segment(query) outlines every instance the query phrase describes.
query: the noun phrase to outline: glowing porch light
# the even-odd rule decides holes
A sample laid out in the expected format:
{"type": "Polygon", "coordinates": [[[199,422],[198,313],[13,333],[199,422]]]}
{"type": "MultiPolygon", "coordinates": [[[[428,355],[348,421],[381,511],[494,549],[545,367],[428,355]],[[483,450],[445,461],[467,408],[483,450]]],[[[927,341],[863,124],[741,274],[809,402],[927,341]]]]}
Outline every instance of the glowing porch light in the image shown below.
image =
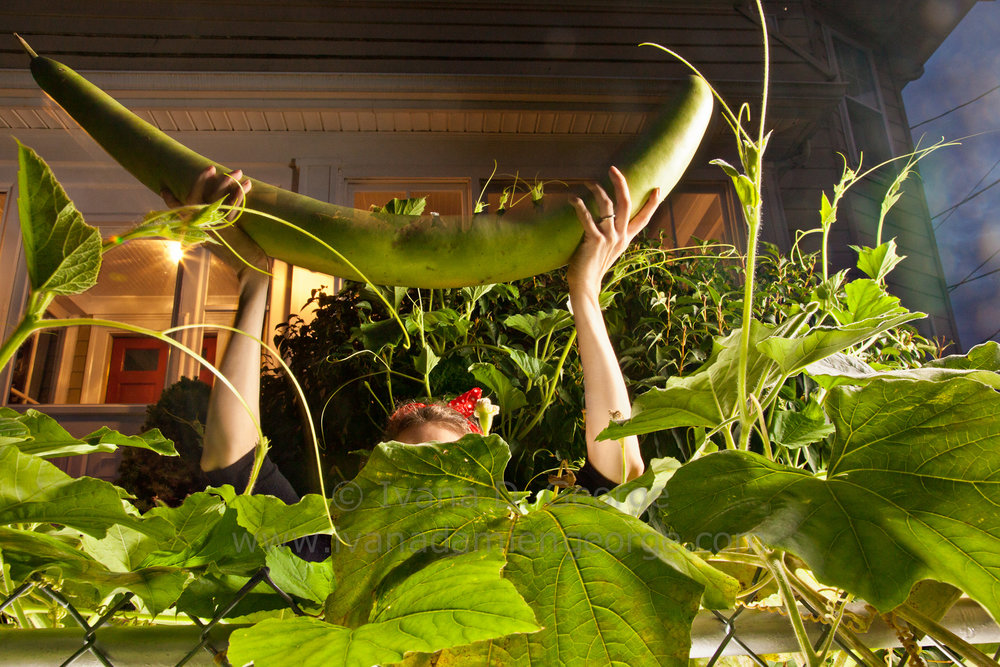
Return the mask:
{"type": "Polygon", "coordinates": [[[184,249],[179,241],[166,241],[166,251],[169,259],[176,264],[180,263],[184,255],[184,249]]]}

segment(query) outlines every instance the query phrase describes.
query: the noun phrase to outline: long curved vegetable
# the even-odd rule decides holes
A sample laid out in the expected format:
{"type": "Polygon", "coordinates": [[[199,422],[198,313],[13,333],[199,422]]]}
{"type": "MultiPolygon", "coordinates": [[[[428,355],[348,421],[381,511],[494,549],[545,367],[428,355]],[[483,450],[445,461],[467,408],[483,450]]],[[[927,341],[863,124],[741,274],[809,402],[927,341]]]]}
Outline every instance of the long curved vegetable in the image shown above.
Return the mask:
{"type": "MultiPolygon", "coordinates": [[[[251,213],[254,209],[280,218],[330,243],[374,283],[418,287],[452,287],[508,281],[552,270],[567,263],[583,233],[569,204],[545,210],[529,221],[517,221],[494,215],[458,216],[392,216],[329,204],[254,180],[240,225],[270,256],[316,271],[352,279],[363,278],[316,241],[274,221],[251,213]]],[[[31,58],[31,71],[37,83],[121,165],[156,194],[166,188],[182,200],[198,176],[209,164],[227,172],[227,168],[199,155],[134,115],[118,102],[65,65],[37,55],[25,44],[31,58]]],[[[649,129],[616,162],[628,180],[635,211],[655,186],[669,192],[680,178],[701,142],[711,116],[712,98],[707,82],[693,76],[649,129]]]]}

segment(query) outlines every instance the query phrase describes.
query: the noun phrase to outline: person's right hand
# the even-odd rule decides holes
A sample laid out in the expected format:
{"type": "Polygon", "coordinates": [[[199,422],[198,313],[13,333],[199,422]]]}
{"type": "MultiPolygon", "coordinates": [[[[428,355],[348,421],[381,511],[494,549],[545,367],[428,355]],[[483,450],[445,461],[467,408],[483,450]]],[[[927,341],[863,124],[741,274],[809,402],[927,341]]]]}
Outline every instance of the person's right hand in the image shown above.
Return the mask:
{"type": "MultiPolygon", "coordinates": [[[[162,190],[161,195],[169,207],[174,208],[186,205],[210,204],[225,198],[224,204],[233,207],[226,217],[230,221],[237,217],[246,197],[252,186],[251,180],[243,178],[242,171],[238,169],[228,174],[219,174],[214,166],[210,166],[201,173],[191,189],[186,201],[182,203],[169,190],[162,190]]],[[[225,227],[214,232],[223,242],[210,244],[209,248],[213,253],[234,270],[241,279],[249,279],[255,275],[261,279],[266,280],[269,269],[268,257],[260,247],[234,224],[225,227]],[[248,264],[257,270],[249,269],[248,264]]]]}
{"type": "Polygon", "coordinates": [[[184,202],[179,201],[173,193],[166,189],[161,191],[161,196],[169,207],[175,208],[187,205],[196,205],[209,204],[225,198],[225,205],[234,207],[226,217],[231,220],[238,214],[238,210],[245,200],[245,195],[251,190],[252,184],[249,179],[243,179],[242,171],[238,169],[228,174],[218,174],[215,166],[208,166],[197,178],[184,202]]]}

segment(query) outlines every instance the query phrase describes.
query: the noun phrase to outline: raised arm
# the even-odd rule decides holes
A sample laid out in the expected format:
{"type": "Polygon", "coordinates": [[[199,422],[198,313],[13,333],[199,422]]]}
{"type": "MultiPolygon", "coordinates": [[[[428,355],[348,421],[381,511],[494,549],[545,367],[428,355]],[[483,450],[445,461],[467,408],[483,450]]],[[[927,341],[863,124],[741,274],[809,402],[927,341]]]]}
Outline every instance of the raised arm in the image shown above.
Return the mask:
{"type": "MultiPolygon", "coordinates": [[[[253,421],[259,421],[260,346],[253,338],[233,333],[218,367],[221,372],[235,387],[251,409],[252,417],[237,397],[222,383],[216,382],[210,397],[202,451],[201,466],[205,472],[228,467],[255,448],[258,434],[253,421]]],[[[268,275],[246,265],[221,244],[212,246],[213,252],[236,272],[240,290],[234,327],[256,338],[261,336],[266,310],[268,283],[268,275]]],[[[213,167],[201,174],[186,202],[190,205],[214,202],[226,196],[228,205],[239,206],[250,187],[250,181],[239,182],[242,177],[240,170],[228,175],[217,174],[213,167]]],[[[240,256],[255,267],[266,270],[267,258],[261,249],[233,225],[222,231],[221,236],[240,256]]],[[[164,199],[171,206],[182,205],[168,192],[163,192],[164,199]]]]}
{"type": "Polygon", "coordinates": [[[597,202],[598,217],[596,221],[579,197],[573,203],[584,230],[583,240],[570,261],[568,277],[570,299],[578,335],[577,341],[584,375],[584,382],[588,460],[595,469],[610,480],[619,483],[640,475],[645,468],[635,436],[625,439],[624,464],[626,480],[622,479],[623,469],[622,448],[618,441],[598,441],[597,436],[608,424],[612,414],[626,419],[630,414],[630,400],[617,357],[610,340],[599,302],[602,281],[605,274],[624,252],[633,238],[647,225],[663,196],[656,188],[635,216],[630,218],[631,204],[625,177],[617,168],[612,167],[609,175],[614,188],[614,202],[600,186],[591,186],[597,202]]]}

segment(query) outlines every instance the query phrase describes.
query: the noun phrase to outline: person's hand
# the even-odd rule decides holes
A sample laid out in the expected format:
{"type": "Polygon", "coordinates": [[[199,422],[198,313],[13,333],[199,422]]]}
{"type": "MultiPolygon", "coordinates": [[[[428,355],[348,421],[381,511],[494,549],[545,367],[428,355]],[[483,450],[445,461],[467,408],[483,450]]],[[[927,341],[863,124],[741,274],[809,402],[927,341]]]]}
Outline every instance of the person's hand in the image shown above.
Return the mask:
{"type": "Polygon", "coordinates": [[[227,219],[231,220],[235,218],[245,199],[245,195],[251,190],[252,184],[249,179],[243,179],[242,171],[238,169],[228,174],[218,174],[215,166],[208,166],[197,178],[184,202],[179,201],[173,193],[166,189],[161,191],[161,196],[170,208],[185,206],[194,206],[213,203],[225,198],[224,204],[233,208],[227,215],[227,219]]]}
{"type": "Polygon", "coordinates": [[[596,221],[582,200],[578,197],[571,200],[584,231],[583,239],[570,260],[567,276],[571,292],[587,290],[595,294],[599,293],[602,280],[605,274],[624,252],[632,240],[648,223],[663,197],[659,188],[654,189],[641,209],[630,219],[631,201],[625,177],[615,166],[608,172],[614,188],[614,202],[600,186],[588,184],[596,199],[598,216],[596,221]]]}
{"type": "MultiPolygon", "coordinates": [[[[168,190],[161,191],[161,195],[169,207],[174,208],[186,205],[199,205],[213,203],[224,198],[224,204],[233,207],[225,218],[231,221],[236,218],[252,185],[251,180],[243,178],[242,171],[238,169],[228,174],[219,174],[214,166],[210,166],[201,173],[191,189],[186,201],[182,203],[168,190]]],[[[219,243],[208,244],[213,253],[233,269],[242,280],[267,281],[268,256],[253,240],[234,224],[212,232],[220,239],[219,243]]]]}

